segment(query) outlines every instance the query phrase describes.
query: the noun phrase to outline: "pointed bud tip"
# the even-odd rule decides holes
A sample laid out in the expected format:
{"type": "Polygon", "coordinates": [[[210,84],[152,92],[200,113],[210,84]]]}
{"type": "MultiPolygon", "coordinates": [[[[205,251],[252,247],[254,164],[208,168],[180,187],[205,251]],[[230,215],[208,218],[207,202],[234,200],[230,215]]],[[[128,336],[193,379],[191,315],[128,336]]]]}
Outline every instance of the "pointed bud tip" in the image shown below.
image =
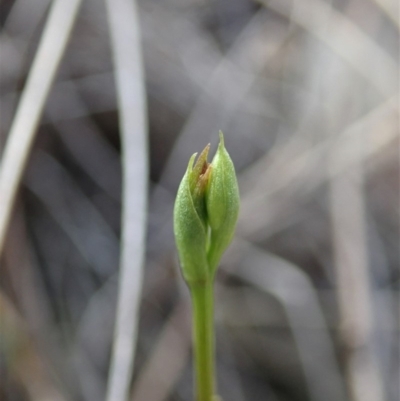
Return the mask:
{"type": "Polygon", "coordinates": [[[208,144],[203,150],[198,157],[194,165],[194,170],[196,170],[197,174],[200,174],[203,169],[204,166],[207,162],[208,155],[210,148],[210,144],[208,144]]]}
{"type": "Polygon", "coordinates": [[[208,143],[200,154],[198,158],[197,163],[203,163],[207,161],[208,155],[210,148],[210,142],[209,145],[208,143]]]}
{"type": "Polygon", "coordinates": [[[197,152],[193,154],[190,158],[188,164],[188,170],[191,171],[193,170],[194,161],[198,153],[197,152]]]}
{"type": "Polygon", "coordinates": [[[219,133],[220,143],[219,145],[223,147],[224,147],[224,138],[223,133],[220,129],[219,133]]]}

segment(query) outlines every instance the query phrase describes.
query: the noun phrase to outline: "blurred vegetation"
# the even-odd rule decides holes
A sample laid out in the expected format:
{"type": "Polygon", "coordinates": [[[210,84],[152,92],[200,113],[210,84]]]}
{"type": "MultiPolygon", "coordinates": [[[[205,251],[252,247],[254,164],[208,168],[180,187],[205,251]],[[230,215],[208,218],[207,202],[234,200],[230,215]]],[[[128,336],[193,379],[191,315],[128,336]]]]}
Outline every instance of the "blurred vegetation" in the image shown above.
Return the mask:
{"type": "MultiPolygon", "coordinates": [[[[188,401],[192,399],[191,339],[187,288],[181,285],[172,229],[172,208],[177,188],[190,156],[210,142],[215,150],[219,128],[224,131],[226,144],[237,169],[242,202],[237,237],[224,259],[216,283],[216,315],[219,392],[225,401],[395,401],[399,399],[399,137],[398,114],[399,6],[395,0],[261,0],[257,1],[143,0],[138,3],[148,105],[149,193],[146,257],[136,357],[132,384],[131,401],[188,401]]],[[[122,173],[120,159],[121,151],[114,71],[105,4],[101,1],[85,0],[81,7],[66,51],[50,94],[27,165],[0,261],[0,399],[16,401],[100,401],[105,395],[115,317],[120,251],[122,173]]],[[[50,0],[4,0],[1,4],[0,144],[3,148],[46,21],[50,0]]]]}

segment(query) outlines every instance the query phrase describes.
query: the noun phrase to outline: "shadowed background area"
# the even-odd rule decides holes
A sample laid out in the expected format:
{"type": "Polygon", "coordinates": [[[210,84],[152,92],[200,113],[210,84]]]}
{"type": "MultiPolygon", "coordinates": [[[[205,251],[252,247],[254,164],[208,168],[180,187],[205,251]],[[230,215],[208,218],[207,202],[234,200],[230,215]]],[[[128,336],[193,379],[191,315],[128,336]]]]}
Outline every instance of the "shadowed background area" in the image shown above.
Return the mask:
{"type": "Polygon", "coordinates": [[[220,128],[225,133],[225,144],[236,166],[241,196],[241,210],[235,239],[222,261],[216,281],[216,311],[218,391],[224,401],[395,401],[399,399],[399,99],[399,4],[394,0],[164,0],[140,0],[134,8],[132,0],[3,0],[0,6],[0,151],[4,186],[0,186],[0,223],[8,226],[0,258],[0,400],[18,401],[192,401],[191,313],[187,289],[180,275],[172,228],[173,200],[190,156],[211,142],[211,155],[215,151],[220,128]],[[48,52],[37,51],[46,40],[48,52]],[[133,344],[124,346],[124,332],[133,344]]]}

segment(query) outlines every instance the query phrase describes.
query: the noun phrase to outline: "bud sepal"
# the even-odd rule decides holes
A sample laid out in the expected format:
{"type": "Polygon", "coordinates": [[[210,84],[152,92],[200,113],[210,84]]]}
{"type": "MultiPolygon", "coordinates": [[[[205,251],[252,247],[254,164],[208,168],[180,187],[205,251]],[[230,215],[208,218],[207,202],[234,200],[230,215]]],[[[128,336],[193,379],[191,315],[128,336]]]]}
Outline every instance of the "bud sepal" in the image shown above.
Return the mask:
{"type": "Polygon", "coordinates": [[[222,132],[220,132],[220,142],[216,153],[212,161],[212,170],[206,194],[206,198],[207,220],[210,227],[210,234],[208,254],[209,267],[213,274],[217,266],[222,255],[231,242],[234,234],[239,213],[240,201],[238,185],[234,165],[224,145],[224,140],[222,132]]]}
{"type": "MultiPolygon", "coordinates": [[[[175,202],[174,213],[174,230],[176,243],[179,255],[182,272],[185,279],[188,283],[206,281],[208,276],[206,248],[207,238],[207,228],[205,214],[204,195],[201,193],[198,181],[200,174],[197,168],[198,162],[193,169],[194,160],[197,154],[194,154],[190,159],[186,172],[180,184],[175,202]],[[197,195],[193,199],[193,194],[197,195]]],[[[204,187],[203,192],[206,192],[204,187]]]]}

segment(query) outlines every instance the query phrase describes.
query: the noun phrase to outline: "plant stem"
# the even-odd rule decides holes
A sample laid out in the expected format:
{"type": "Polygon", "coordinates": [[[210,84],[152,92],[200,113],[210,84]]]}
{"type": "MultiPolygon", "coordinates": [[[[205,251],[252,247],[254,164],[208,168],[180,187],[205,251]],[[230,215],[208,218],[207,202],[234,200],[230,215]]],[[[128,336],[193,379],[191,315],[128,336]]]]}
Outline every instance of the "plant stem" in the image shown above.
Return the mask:
{"type": "Polygon", "coordinates": [[[193,307],[193,338],[195,353],[195,366],[197,401],[212,401],[215,387],[215,372],[214,327],[213,302],[213,281],[211,280],[205,283],[193,285],[190,287],[193,307]]]}

